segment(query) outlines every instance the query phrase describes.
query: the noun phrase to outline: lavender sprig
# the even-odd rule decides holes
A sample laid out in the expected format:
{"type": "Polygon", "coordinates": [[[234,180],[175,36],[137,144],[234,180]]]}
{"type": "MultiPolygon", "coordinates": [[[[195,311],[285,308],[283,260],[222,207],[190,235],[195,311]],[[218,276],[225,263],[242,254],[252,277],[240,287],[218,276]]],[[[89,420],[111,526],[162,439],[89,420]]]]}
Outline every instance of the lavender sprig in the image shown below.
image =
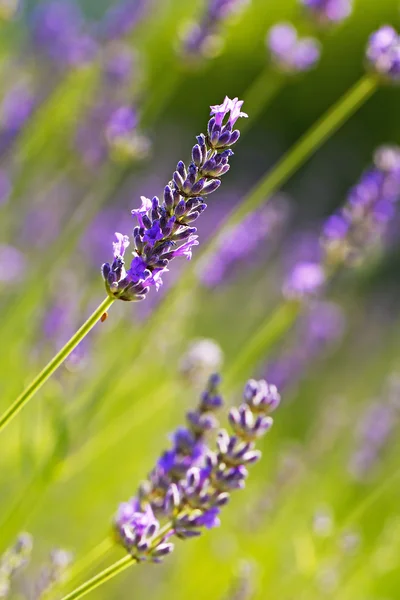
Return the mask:
{"type": "Polygon", "coordinates": [[[212,450],[208,442],[208,433],[216,429],[218,423],[215,414],[223,405],[217,389],[219,377],[212,376],[196,410],[186,414],[187,427],[178,429],[173,436],[173,448],[162,455],[146,482],[141,485],[136,496],[119,507],[114,523],[118,542],[123,545],[135,560],[158,562],[174,548],[170,540],[172,536],[185,539],[199,536],[203,530],[218,526],[221,508],[227,504],[233,491],[244,488],[248,473],[247,468],[261,458],[261,452],[256,449],[256,440],[264,435],[271,428],[273,421],[269,414],[279,405],[280,397],[275,386],[270,386],[264,381],[249,380],[244,391],[244,401],[240,406],[229,411],[230,432],[224,429],[217,431],[216,448],[212,450]]]}
{"type": "Polygon", "coordinates": [[[233,128],[239,117],[248,117],[241,110],[243,102],[236,98],[232,100],[226,97],[222,104],[210,107],[212,117],[209,121],[206,135],[200,134],[192,150],[192,160],[188,167],[180,160],[172,179],[165,188],[162,201],[156,196],[151,200],[142,196],[142,206],[132,211],[138,222],[133,232],[134,247],[133,258],[129,269],[125,271],[124,254],[130,243],[128,237],[120,233],[116,233],[117,240],[114,244],[114,262],[103,264],[102,271],[109,297],[126,301],[136,301],[144,299],[152,285],[158,289],[162,284],[162,277],[170,261],[177,256],[184,256],[190,261],[193,246],[198,245],[196,230],[192,225],[206,208],[205,197],[219,188],[221,182],[219,178],[229,170],[229,158],[233,153],[231,148],[239,138],[240,134],[238,130],[233,128]]]}
{"type": "Polygon", "coordinates": [[[372,167],[364,172],[359,181],[350,191],[345,205],[326,220],[323,228],[322,243],[325,254],[325,260],[328,265],[336,265],[341,263],[350,264],[358,263],[364,259],[369,249],[381,239],[394,215],[400,196],[400,147],[392,146],[385,146],[378,149],[375,153],[372,167]]]}

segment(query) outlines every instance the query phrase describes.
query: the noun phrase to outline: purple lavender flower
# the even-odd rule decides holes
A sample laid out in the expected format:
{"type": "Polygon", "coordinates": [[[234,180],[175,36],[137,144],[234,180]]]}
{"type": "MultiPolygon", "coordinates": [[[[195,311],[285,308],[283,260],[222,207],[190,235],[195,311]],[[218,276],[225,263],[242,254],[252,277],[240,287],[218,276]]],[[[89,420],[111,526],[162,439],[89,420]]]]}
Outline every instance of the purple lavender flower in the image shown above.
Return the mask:
{"type": "Polygon", "coordinates": [[[192,148],[192,160],[187,169],[183,162],[179,161],[173,178],[165,188],[162,203],[157,196],[151,200],[142,197],[142,208],[132,211],[138,222],[133,232],[134,248],[134,257],[130,268],[125,270],[123,252],[116,254],[114,246],[114,260],[112,264],[106,263],[102,269],[107,291],[112,297],[127,301],[135,301],[144,299],[152,285],[158,288],[162,283],[162,276],[167,270],[168,263],[177,256],[184,256],[190,260],[193,246],[198,244],[196,230],[192,224],[207,207],[204,197],[217,190],[221,182],[219,178],[229,170],[229,158],[233,153],[230,148],[238,139],[240,135],[239,131],[233,128],[238,118],[248,116],[241,111],[242,102],[236,98],[232,100],[226,97],[223,104],[210,107],[212,117],[209,121],[207,136],[202,134],[197,137],[198,143],[192,148]]]}
{"type": "Polygon", "coordinates": [[[277,69],[287,73],[296,73],[308,71],[316,65],[320,57],[320,44],[317,39],[311,37],[303,38],[299,38],[297,31],[294,26],[289,23],[280,23],[271,28],[267,35],[266,42],[273,63],[277,69]]]}
{"type": "Polygon", "coordinates": [[[51,61],[60,66],[76,67],[91,61],[97,52],[97,46],[93,38],[85,32],[83,17],[77,4],[68,0],[53,0],[39,6],[34,15],[32,30],[33,40],[37,46],[51,61]]]}
{"type": "Polygon", "coordinates": [[[243,488],[248,474],[247,467],[259,460],[261,453],[255,447],[255,440],[265,434],[272,426],[272,419],[269,415],[279,404],[280,398],[276,388],[263,381],[250,380],[245,388],[244,403],[229,412],[229,421],[234,433],[230,434],[225,429],[217,433],[216,450],[212,452],[207,443],[206,434],[218,426],[215,413],[223,404],[217,390],[219,376],[212,376],[196,410],[187,414],[187,428],[179,428],[173,437],[173,448],[163,454],[147,480],[141,486],[137,496],[120,506],[114,521],[114,527],[118,540],[137,560],[159,562],[161,558],[173,550],[173,545],[169,540],[172,535],[184,539],[199,536],[202,530],[219,526],[221,508],[228,503],[232,491],[243,488]],[[161,519],[167,520],[168,526],[161,529],[161,519]]]}
{"type": "Polygon", "coordinates": [[[320,24],[336,24],[342,22],[351,15],[353,8],[353,0],[299,0],[300,4],[304,6],[312,17],[320,24]]]}
{"type": "Polygon", "coordinates": [[[208,0],[205,12],[200,20],[188,25],[183,35],[181,50],[186,57],[191,58],[196,58],[200,57],[204,58],[217,53],[222,44],[222,40],[220,36],[220,31],[225,21],[235,14],[239,13],[249,2],[249,0],[208,0]]]}
{"type": "Polygon", "coordinates": [[[272,200],[265,207],[250,214],[236,226],[228,230],[221,240],[217,249],[207,262],[199,265],[199,277],[203,285],[207,287],[214,287],[226,279],[233,269],[244,261],[256,262],[258,253],[265,261],[266,253],[273,248],[281,235],[288,217],[289,207],[284,197],[278,197],[276,201],[272,200]],[[267,244],[267,249],[263,243],[264,239],[267,244]]]}
{"type": "Polygon", "coordinates": [[[387,25],[383,26],[371,35],[368,42],[366,52],[366,57],[369,68],[383,79],[389,82],[396,83],[400,80],[400,37],[393,27],[387,25]]]}
{"type": "Polygon", "coordinates": [[[328,264],[353,263],[360,262],[365,256],[368,248],[377,244],[387,229],[388,225],[392,219],[400,197],[400,148],[393,146],[379,148],[375,154],[373,167],[364,172],[359,181],[349,192],[346,204],[334,214],[327,219],[323,227],[322,244],[325,254],[325,260],[328,264]]]}

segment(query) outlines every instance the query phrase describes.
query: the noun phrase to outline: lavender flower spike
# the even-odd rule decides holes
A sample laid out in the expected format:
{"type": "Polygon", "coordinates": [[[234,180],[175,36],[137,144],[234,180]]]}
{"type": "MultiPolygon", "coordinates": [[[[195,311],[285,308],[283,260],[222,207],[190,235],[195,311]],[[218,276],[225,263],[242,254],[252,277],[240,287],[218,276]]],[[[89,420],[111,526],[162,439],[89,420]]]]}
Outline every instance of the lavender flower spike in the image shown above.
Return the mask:
{"type": "Polygon", "coordinates": [[[207,135],[200,134],[192,150],[192,160],[188,167],[180,160],[171,180],[165,188],[162,202],[156,195],[152,200],[142,197],[142,207],[131,212],[139,221],[133,232],[133,259],[129,269],[125,269],[124,254],[130,240],[121,234],[117,234],[117,240],[114,244],[114,259],[112,263],[105,263],[102,268],[102,272],[108,294],[113,298],[128,301],[138,301],[144,299],[152,286],[159,288],[162,284],[162,276],[168,269],[168,263],[177,256],[184,256],[190,261],[193,246],[198,245],[196,228],[191,225],[207,207],[204,197],[217,190],[221,182],[219,178],[229,170],[229,158],[233,153],[230,147],[239,140],[240,133],[234,126],[239,117],[248,117],[241,109],[243,102],[235,98],[231,100],[227,96],[222,104],[211,107],[211,118],[208,124],[207,135]]]}
{"type": "Polygon", "coordinates": [[[400,36],[393,27],[387,25],[382,27],[372,34],[369,39],[366,51],[366,59],[370,69],[384,80],[391,83],[396,83],[400,82],[400,36]]]}
{"type": "Polygon", "coordinates": [[[172,536],[184,539],[199,536],[203,530],[219,526],[221,508],[228,503],[232,492],[245,486],[249,466],[260,459],[261,453],[255,446],[255,441],[269,430],[273,421],[269,414],[279,405],[280,398],[276,386],[270,386],[264,381],[250,380],[245,388],[244,403],[228,412],[232,433],[222,429],[217,432],[215,450],[210,447],[209,434],[219,425],[214,413],[223,405],[217,389],[219,378],[215,375],[210,378],[208,386],[195,411],[187,412],[187,428],[178,428],[172,437],[173,445],[171,450],[164,452],[146,482],[142,484],[136,497],[121,505],[114,522],[117,539],[138,561],[150,560],[157,563],[174,548],[170,540],[172,536]]]}
{"type": "Polygon", "coordinates": [[[320,57],[320,45],[317,39],[311,37],[299,38],[297,31],[294,26],[289,23],[281,23],[272,27],[268,33],[266,40],[266,44],[270,54],[273,63],[277,69],[283,72],[293,74],[307,71],[316,65],[320,57]]]}
{"type": "Polygon", "coordinates": [[[309,13],[311,17],[315,19],[317,23],[323,25],[336,24],[341,22],[351,15],[353,8],[353,0],[299,0],[301,5],[303,5],[309,13]]]}
{"type": "Polygon", "coordinates": [[[392,146],[386,146],[378,149],[375,154],[373,166],[363,173],[359,181],[350,191],[345,205],[338,211],[327,219],[323,228],[322,243],[325,254],[325,262],[332,264],[348,263],[353,264],[362,261],[370,248],[380,241],[393,217],[400,198],[400,147],[392,146]]]}

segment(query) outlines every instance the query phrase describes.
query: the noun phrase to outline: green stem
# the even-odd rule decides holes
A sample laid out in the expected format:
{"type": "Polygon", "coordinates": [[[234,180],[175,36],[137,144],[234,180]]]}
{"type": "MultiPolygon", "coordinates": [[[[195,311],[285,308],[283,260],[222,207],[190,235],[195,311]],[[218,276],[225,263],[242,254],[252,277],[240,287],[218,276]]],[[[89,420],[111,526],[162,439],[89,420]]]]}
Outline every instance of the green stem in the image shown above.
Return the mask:
{"type": "Polygon", "coordinates": [[[67,579],[62,581],[62,587],[75,581],[80,576],[82,572],[89,570],[107,555],[114,546],[111,536],[109,536],[104,538],[102,542],[97,545],[83,557],[83,558],[72,565],[67,574],[67,579]]]}
{"type": "Polygon", "coordinates": [[[83,597],[115,576],[125,570],[133,564],[137,562],[135,558],[129,555],[127,555],[85,582],[80,586],[62,598],[62,600],[76,600],[83,597]]]}
{"type": "Polygon", "coordinates": [[[81,327],[69,340],[22,393],[0,418],[0,432],[11,422],[50,377],[91,330],[115,300],[108,296],[98,307],[81,327]]]}
{"type": "MultiPolygon", "coordinates": [[[[136,558],[130,555],[128,555],[117,561],[105,569],[62,598],[61,600],[76,600],[86,595],[107,581],[137,562],[138,562],[136,558]]],[[[171,530],[172,526],[172,522],[167,522],[160,530],[156,537],[153,540],[149,550],[156,548],[160,542],[171,530]]]]}

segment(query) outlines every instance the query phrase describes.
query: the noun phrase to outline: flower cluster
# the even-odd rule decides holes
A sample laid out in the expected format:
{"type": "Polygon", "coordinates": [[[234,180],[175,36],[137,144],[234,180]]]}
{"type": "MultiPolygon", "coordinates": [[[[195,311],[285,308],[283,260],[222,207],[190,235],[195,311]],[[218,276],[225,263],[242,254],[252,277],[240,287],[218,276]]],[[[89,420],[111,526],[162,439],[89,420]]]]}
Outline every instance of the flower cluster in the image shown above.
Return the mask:
{"type": "Polygon", "coordinates": [[[11,580],[12,576],[29,562],[31,555],[33,543],[32,538],[28,533],[21,533],[18,537],[14,545],[5,552],[0,558],[0,598],[7,598],[10,592],[11,580]]]}
{"type": "Polygon", "coordinates": [[[323,25],[336,24],[341,22],[351,15],[353,8],[353,0],[299,0],[301,5],[305,7],[308,12],[318,23],[323,25]]]}
{"type": "Polygon", "coordinates": [[[264,381],[249,380],[244,391],[244,402],[237,408],[232,408],[229,413],[229,421],[232,432],[223,429],[218,431],[215,450],[211,450],[207,435],[219,425],[214,413],[223,406],[217,388],[220,378],[212,376],[196,410],[186,413],[187,427],[178,429],[173,436],[173,448],[163,454],[146,482],[141,485],[137,496],[120,506],[114,524],[118,541],[139,561],[158,561],[173,550],[173,545],[169,540],[173,536],[183,539],[199,536],[204,528],[209,529],[219,525],[220,509],[227,504],[233,491],[244,487],[248,472],[247,467],[258,460],[262,454],[255,447],[255,442],[271,428],[273,421],[269,414],[279,405],[280,397],[275,386],[270,386],[264,381]],[[162,520],[166,520],[166,526],[161,525],[162,520]]]}
{"type": "Polygon", "coordinates": [[[203,17],[199,22],[189,25],[184,34],[181,49],[186,57],[206,57],[215,53],[217,49],[221,46],[221,40],[219,36],[219,31],[222,25],[229,17],[243,9],[244,6],[248,4],[249,0],[209,0],[203,17]]]}
{"type": "Polygon", "coordinates": [[[191,225],[207,207],[205,197],[219,188],[221,182],[219,178],[229,170],[229,158],[233,153],[230,147],[239,139],[240,134],[238,130],[233,128],[238,118],[248,115],[240,111],[243,103],[236,98],[232,100],[226,97],[222,104],[210,107],[212,118],[208,121],[207,135],[200,134],[192,150],[192,160],[188,167],[180,160],[172,179],[165,188],[162,201],[157,197],[150,199],[142,197],[142,206],[132,211],[138,222],[133,232],[134,246],[133,259],[129,269],[125,270],[123,257],[130,242],[128,237],[116,232],[117,240],[114,244],[114,262],[103,264],[102,271],[108,293],[114,298],[126,301],[136,301],[144,299],[152,285],[158,289],[162,283],[162,276],[167,270],[168,263],[177,256],[184,256],[190,260],[193,246],[198,245],[196,228],[191,225]]]}
{"type": "Polygon", "coordinates": [[[267,34],[266,43],[268,49],[273,63],[277,69],[285,73],[298,73],[307,71],[316,65],[320,57],[320,44],[317,39],[310,37],[299,38],[297,31],[294,26],[289,23],[281,23],[272,27],[267,34]]]}
{"type": "Polygon", "coordinates": [[[395,29],[390,26],[383,26],[371,35],[368,42],[366,52],[366,57],[369,68],[385,80],[392,83],[400,81],[400,37],[395,29]]]}
{"type": "Polygon", "coordinates": [[[325,259],[328,264],[352,263],[359,262],[364,258],[367,248],[377,243],[382,236],[393,216],[400,197],[400,147],[380,147],[375,153],[373,166],[362,174],[360,181],[350,190],[345,205],[326,220],[323,228],[322,243],[325,254],[325,259]]]}

